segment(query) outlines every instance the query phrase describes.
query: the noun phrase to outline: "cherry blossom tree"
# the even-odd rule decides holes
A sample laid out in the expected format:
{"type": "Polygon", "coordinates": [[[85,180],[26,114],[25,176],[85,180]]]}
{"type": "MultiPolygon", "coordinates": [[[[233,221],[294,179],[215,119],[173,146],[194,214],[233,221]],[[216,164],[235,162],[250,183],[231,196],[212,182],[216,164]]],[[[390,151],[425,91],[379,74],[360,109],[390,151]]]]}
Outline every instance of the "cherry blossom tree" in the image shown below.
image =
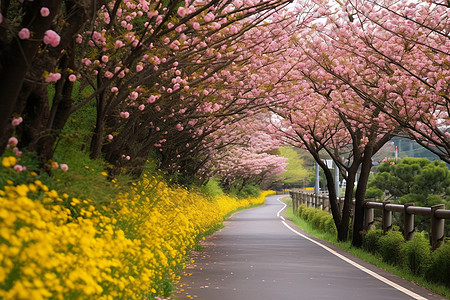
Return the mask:
{"type": "Polygon", "coordinates": [[[87,20],[102,5],[103,1],[97,1],[93,3],[78,1],[2,1],[0,15],[0,41],[1,45],[0,58],[0,87],[2,91],[1,112],[2,131],[0,135],[0,147],[3,151],[5,142],[11,135],[13,128],[10,123],[12,118],[23,115],[23,123],[20,127],[21,135],[21,144],[29,146],[30,150],[36,150],[40,152],[49,151],[53,145],[52,140],[48,143],[49,131],[53,129],[57,131],[63,127],[70,113],[71,101],[72,82],[65,80],[73,66],[75,51],[73,36],[85,25],[87,20]],[[55,87],[56,93],[52,100],[53,104],[51,110],[49,106],[49,98],[47,86],[53,82],[57,82],[55,87]]]}
{"type": "MultiPolygon", "coordinates": [[[[392,2],[388,1],[345,1],[341,7],[341,14],[346,22],[345,28],[348,33],[345,39],[350,48],[357,46],[361,49],[357,54],[370,62],[370,68],[385,78],[380,84],[384,84],[384,92],[390,95],[390,101],[380,101],[378,97],[365,96],[367,100],[402,125],[418,143],[432,151],[445,161],[449,162],[448,114],[449,110],[449,70],[448,66],[449,56],[449,38],[448,33],[450,8],[447,2],[433,1],[426,1],[418,3],[403,1],[392,2]]],[[[366,91],[360,87],[365,83],[352,79],[352,87],[362,93],[366,91]]],[[[331,22],[332,18],[328,16],[331,22]]]]}
{"type": "MultiPolygon", "coordinates": [[[[385,3],[370,1],[355,2],[349,1],[341,5],[323,5],[317,11],[326,18],[326,23],[315,23],[315,29],[321,29],[321,39],[328,41],[317,51],[311,52],[307,46],[301,46],[308,57],[360,98],[356,103],[369,110],[367,112],[361,111],[358,115],[367,117],[358,121],[359,128],[367,128],[367,124],[373,124],[369,138],[365,145],[361,171],[356,193],[355,217],[353,235],[353,245],[361,246],[361,235],[363,216],[362,202],[364,198],[367,180],[371,165],[369,158],[389,138],[401,128],[408,130],[417,141],[427,147],[433,142],[433,152],[448,160],[446,129],[445,120],[448,116],[447,103],[448,86],[444,83],[449,69],[445,67],[445,62],[448,57],[448,39],[443,38],[442,31],[448,21],[448,10],[436,3],[424,3],[417,6],[407,2],[385,3]]],[[[349,108],[337,102],[339,107],[345,107],[345,111],[340,111],[340,115],[351,116],[349,108]]],[[[320,42],[316,38],[315,45],[320,42]]]]}
{"type": "MultiPolygon", "coordinates": [[[[155,102],[182,101],[179,91],[189,91],[240,56],[237,52],[233,54],[233,41],[266,18],[278,7],[286,5],[289,1],[210,1],[206,2],[198,1],[172,2],[118,1],[97,1],[93,3],[78,1],[46,1],[2,2],[0,27],[3,47],[1,54],[4,60],[0,74],[12,80],[13,76],[8,75],[12,55],[23,62],[20,75],[14,77],[14,85],[2,80],[2,84],[11,89],[5,89],[6,101],[2,101],[6,132],[1,141],[7,140],[13,129],[7,122],[14,116],[24,115],[24,122],[16,129],[21,138],[21,145],[40,153],[44,161],[52,157],[54,142],[70,114],[92,101],[97,101],[97,120],[91,145],[91,156],[95,158],[99,156],[103,143],[112,140],[105,137],[112,137],[116,148],[109,147],[106,155],[111,157],[113,150],[117,152],[125,150],[124,143],[132,144],[133,140],[115,138],[124,129],[134,128],[136,135],[128,135],[135,141],[151,134],[151,120],[145,119],[141,115],[150,116],[162,106],[156,104],[147,112],[147,108],[155,102]],[[24,44],[34,47],[28,56],[23,56],[19,48],[24,48],[24,44]],[[48,84],[54,85],[54,95],[49,108],[48,84]],[[18,23],[23,16],[22,24],[18,23]],[[90,90],[94,92],[86,94],[90,90]]],[[[199,91],[206,96],[207,88],[199,91]]]]}
{"type": "MultiPolygon", "coordinates": [[[[232,187],[238,190],[242,189],[245,185],[254,184],[266,189],[272,183],[280,179],[280,175],[285,172],[285,168],[287,165],[287,158],[277,155],[280,144],[280,140],[275,139],[275,137],[262,130],[263,126],[268,126],[266,118],[260,119],[253,117],[242,121],[243,124],[234,124],[232,128],[227,128],[227,131],[233,130],[237,131],[232,142],[215,151],[213,158],[206,167],[205,170],[209,170],[211,176],[217,176],[221,179],[221,184],[226,190],[230,190],[232,187]]],[[[262,113],[259,117],[264,116],[262,113]]],[[[226,136],[230,136],[228,132],[226,136]]]]}
{"type": "MultiPolygon", "coordinates": [[[[340,240],[346,240],[350,220],[355,178],[361,165],[361,170],[357,188],[354,221],[354,232],[353,241],[355,245],[360,245],[361,239],[364,195],[372,162],[371,157],[379,149],[394,135],[399,125],[380,110],[369,102],[347,83],[357,74],[364,78],[366,91],[371,97],[379,94],[381,89],[376,84],[381,78],[369,68],[365,59],[357,55],[358,48],[344,48],[348,51],[339,50],[346,46],[342,41],[342,34],[347,34],[343,27],[338,17],[335,22],[325,26],[321,23],[315,22],[292,28],[295,38],[290,45],[289,55],[284,57],[284,65],[279,67],[285,74],[284,100],[277,103],[273,110],[283,120],[274,124],[282,134],[282,138],[293,145],[305,147],[324,171],[327,181],[331,208],[340,240]],[[337,163],[343,177],[347,182],[343,207],[339,206],[334,188],[334,179],[331,171],[322,159],[324,152],[337,163]]],[[[318,6],[317,13],[322,10],[318,6]]]]}

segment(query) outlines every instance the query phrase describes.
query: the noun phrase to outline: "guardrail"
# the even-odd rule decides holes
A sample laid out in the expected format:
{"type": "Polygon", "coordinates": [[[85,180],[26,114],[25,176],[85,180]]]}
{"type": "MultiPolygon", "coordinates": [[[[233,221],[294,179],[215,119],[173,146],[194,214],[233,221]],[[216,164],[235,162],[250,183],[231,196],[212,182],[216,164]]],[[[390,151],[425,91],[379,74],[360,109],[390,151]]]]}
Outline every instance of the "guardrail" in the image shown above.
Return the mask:
{"type": "MultiPolygon", "coordinates": [[[[310,207],[318,208],[326,211],[330,211],[329,202],[329,198],[327,193],[314,194],[313,192],[309,192],[292,190],[288,192],[293,202],[293,210],[297,212],[299,205],[304,204],[310,207]]],[[[339,198],[339,203],[341,209],[344,202],[344,198],[339,198]]]]}
{"type": "MultiPolygon", "coordinates": [[[[445,237],[444,229],[445,219],[450,219],[450,210],[446,210],[444,204],[435,205],[431,207],[415,207],[414,203],[400,204],[393,204],[389,201],[385,202],[375,202],[370,200],[366,200],[364,206],[364,228],[366,231],[370,230],[374,222],[374,209],[382,210],[382,227],[385,233],[392,228],[392,212],[403,213],[403,233],[405,240],[411,240],[414,235],[414,216],[417,215],[431,217],[431,222],[430,243],[433,249],[438,248],[442,243],[445,237]]],[[[299,205],[305,204],[309,207],[319,208],[323,210],[329,211],[329,202],[328,195],[322,194],[318,195],[301,191],[289,191],[292,200],[294,213],[298,210],[299,205]]],[[[343,204],[343,198],[339,198],[340,208],[343,204]]]]}

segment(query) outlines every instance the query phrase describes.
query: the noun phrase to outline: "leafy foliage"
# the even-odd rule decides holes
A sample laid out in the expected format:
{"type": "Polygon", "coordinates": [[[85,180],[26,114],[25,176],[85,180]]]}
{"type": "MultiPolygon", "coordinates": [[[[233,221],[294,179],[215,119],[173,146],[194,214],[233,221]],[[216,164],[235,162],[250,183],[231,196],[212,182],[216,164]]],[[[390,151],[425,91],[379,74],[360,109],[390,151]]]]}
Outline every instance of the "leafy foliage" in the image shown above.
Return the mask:
{"type": "Polygon", "coordinates": [[[431,280],[444,283],[446,286],[450,287],[450,243],[447,242],[433,252],[431,258],[431,262],[427,271],[426,276],[431,280]]]}
{"type": "Polygon", "coordinates": [[[401,261],[401,252],[400,254],[402,244],[404,243],[404,239],[402,233],[398,231],[390,231],[385,235],[381,236],[378,241],[378,250],[382,257],[383,261],[388,262],[386,263],[394,264],[401,261]]]}
{"type": "Polygon", "coordinates": [[[378,241],[383,234],[383,230],[371,230],[364,235],[363,244],[363,249],[371,253],[377,253],[379,249],[379,246],[378,241]]]}
{"type": "Polygon", "coordinates": [[[375,177],[369,183],[369,188],[373,195],[379,195],[380,191],[385,193],[387,198],[392,197],[402,203],[415,202],[416,206],[424,206],[428,207],[437,204],[446,202],[447,198],[450,194],[449,185],[450,187],[450,172],[444,162],[440,161],[432,161],[422,158],[405,158],[395,163],[393,162],[385,162],[381,164],[375,177]]]}
{"type": "Polygon", "coordinates": [[[289,185],[292,184],[299,186],[305,181],[312,175],[312,170],[306,169],[303,159],[299,155],[294,147],[289,147],[285,146],[279,148],[280,155],[287,158],[287,162],[288,164],[285,168],[286,172],[282,174],[282,182],[289,185]]]}
{"type": "Polygon", "coordinates": [[[416,233],[413,240],[405,242],[401,247],[401,255],[403,262],[404,266],[409,269],[412,273],[417,274],[423,274],[426,270],[430,262],[431,252],[431,247],[429,241],[420,233],[416,233]]]}
{"type": "Polygon", "coordinates": [[[314,227],[324,232],[327,232],[332,234],[336,234],[337,230],[332,216],[331,214],[325,211],[307,206],[303,204],[299,206],[297,214],[306,221],[311,223],[314,227]]]}

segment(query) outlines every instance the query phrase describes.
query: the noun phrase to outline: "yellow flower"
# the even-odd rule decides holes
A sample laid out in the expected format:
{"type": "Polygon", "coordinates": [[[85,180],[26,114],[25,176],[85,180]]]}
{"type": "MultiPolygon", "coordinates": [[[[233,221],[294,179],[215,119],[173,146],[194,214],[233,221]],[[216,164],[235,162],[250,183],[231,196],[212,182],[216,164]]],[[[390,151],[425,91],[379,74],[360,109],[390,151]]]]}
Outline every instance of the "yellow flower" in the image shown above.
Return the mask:
{"type": "Polygon", "coordinates": [[[22,184],[18,186],[17,185],[16,190],[17,194],[21,196],[26,196],[29,190],[29,187],[27,185],[23,184],[22,184]]]}
{"type": "Polygon", "coordinates": [[[2,160],[2,165],[7,168],[13,167],[17,162],[17,159],[15,157],[11,156],[7,157],[4,157],[2,160]]]}

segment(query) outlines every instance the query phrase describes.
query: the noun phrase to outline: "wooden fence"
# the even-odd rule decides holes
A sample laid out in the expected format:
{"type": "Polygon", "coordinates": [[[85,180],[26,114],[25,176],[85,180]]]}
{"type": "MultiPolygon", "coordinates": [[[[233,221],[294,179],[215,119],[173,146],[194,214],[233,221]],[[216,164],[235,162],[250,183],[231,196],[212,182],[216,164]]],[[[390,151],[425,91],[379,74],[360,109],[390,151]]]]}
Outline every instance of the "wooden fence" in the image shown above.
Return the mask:
{"type": "MultiPolygon", "coordinates": [[[[438,248],[442,243],[445,237],[444,227],[445,223],[445,219],[450,219],[450,210],[446,210],[444,204],[441,204],[430,207],[416,207],[413,203],[403,204],[393,204],[389,201],[385,202],[375,202],[370,200],[366,200],[364,206],[364,228],[366,231],[370,230],[374,222],[374,210],[381,210],[382,220],[382,227],[385,233],[392,228],[392,212],[403,213],[403,232],[405,240],[411,240],[414,235],[414,216],[417,215],[431,217],[430,242],[433,249],[438,248]]],[[[329,199],[327,194],[315,194],[302,191],[289,191],[292,200],[294,213],[298,210],[299,205],[306,204],[307,206],[329,211],[329,199]]],[[[339,204],[341,209],[343,204],[343,198],[339,198],[339,204]]]]}

